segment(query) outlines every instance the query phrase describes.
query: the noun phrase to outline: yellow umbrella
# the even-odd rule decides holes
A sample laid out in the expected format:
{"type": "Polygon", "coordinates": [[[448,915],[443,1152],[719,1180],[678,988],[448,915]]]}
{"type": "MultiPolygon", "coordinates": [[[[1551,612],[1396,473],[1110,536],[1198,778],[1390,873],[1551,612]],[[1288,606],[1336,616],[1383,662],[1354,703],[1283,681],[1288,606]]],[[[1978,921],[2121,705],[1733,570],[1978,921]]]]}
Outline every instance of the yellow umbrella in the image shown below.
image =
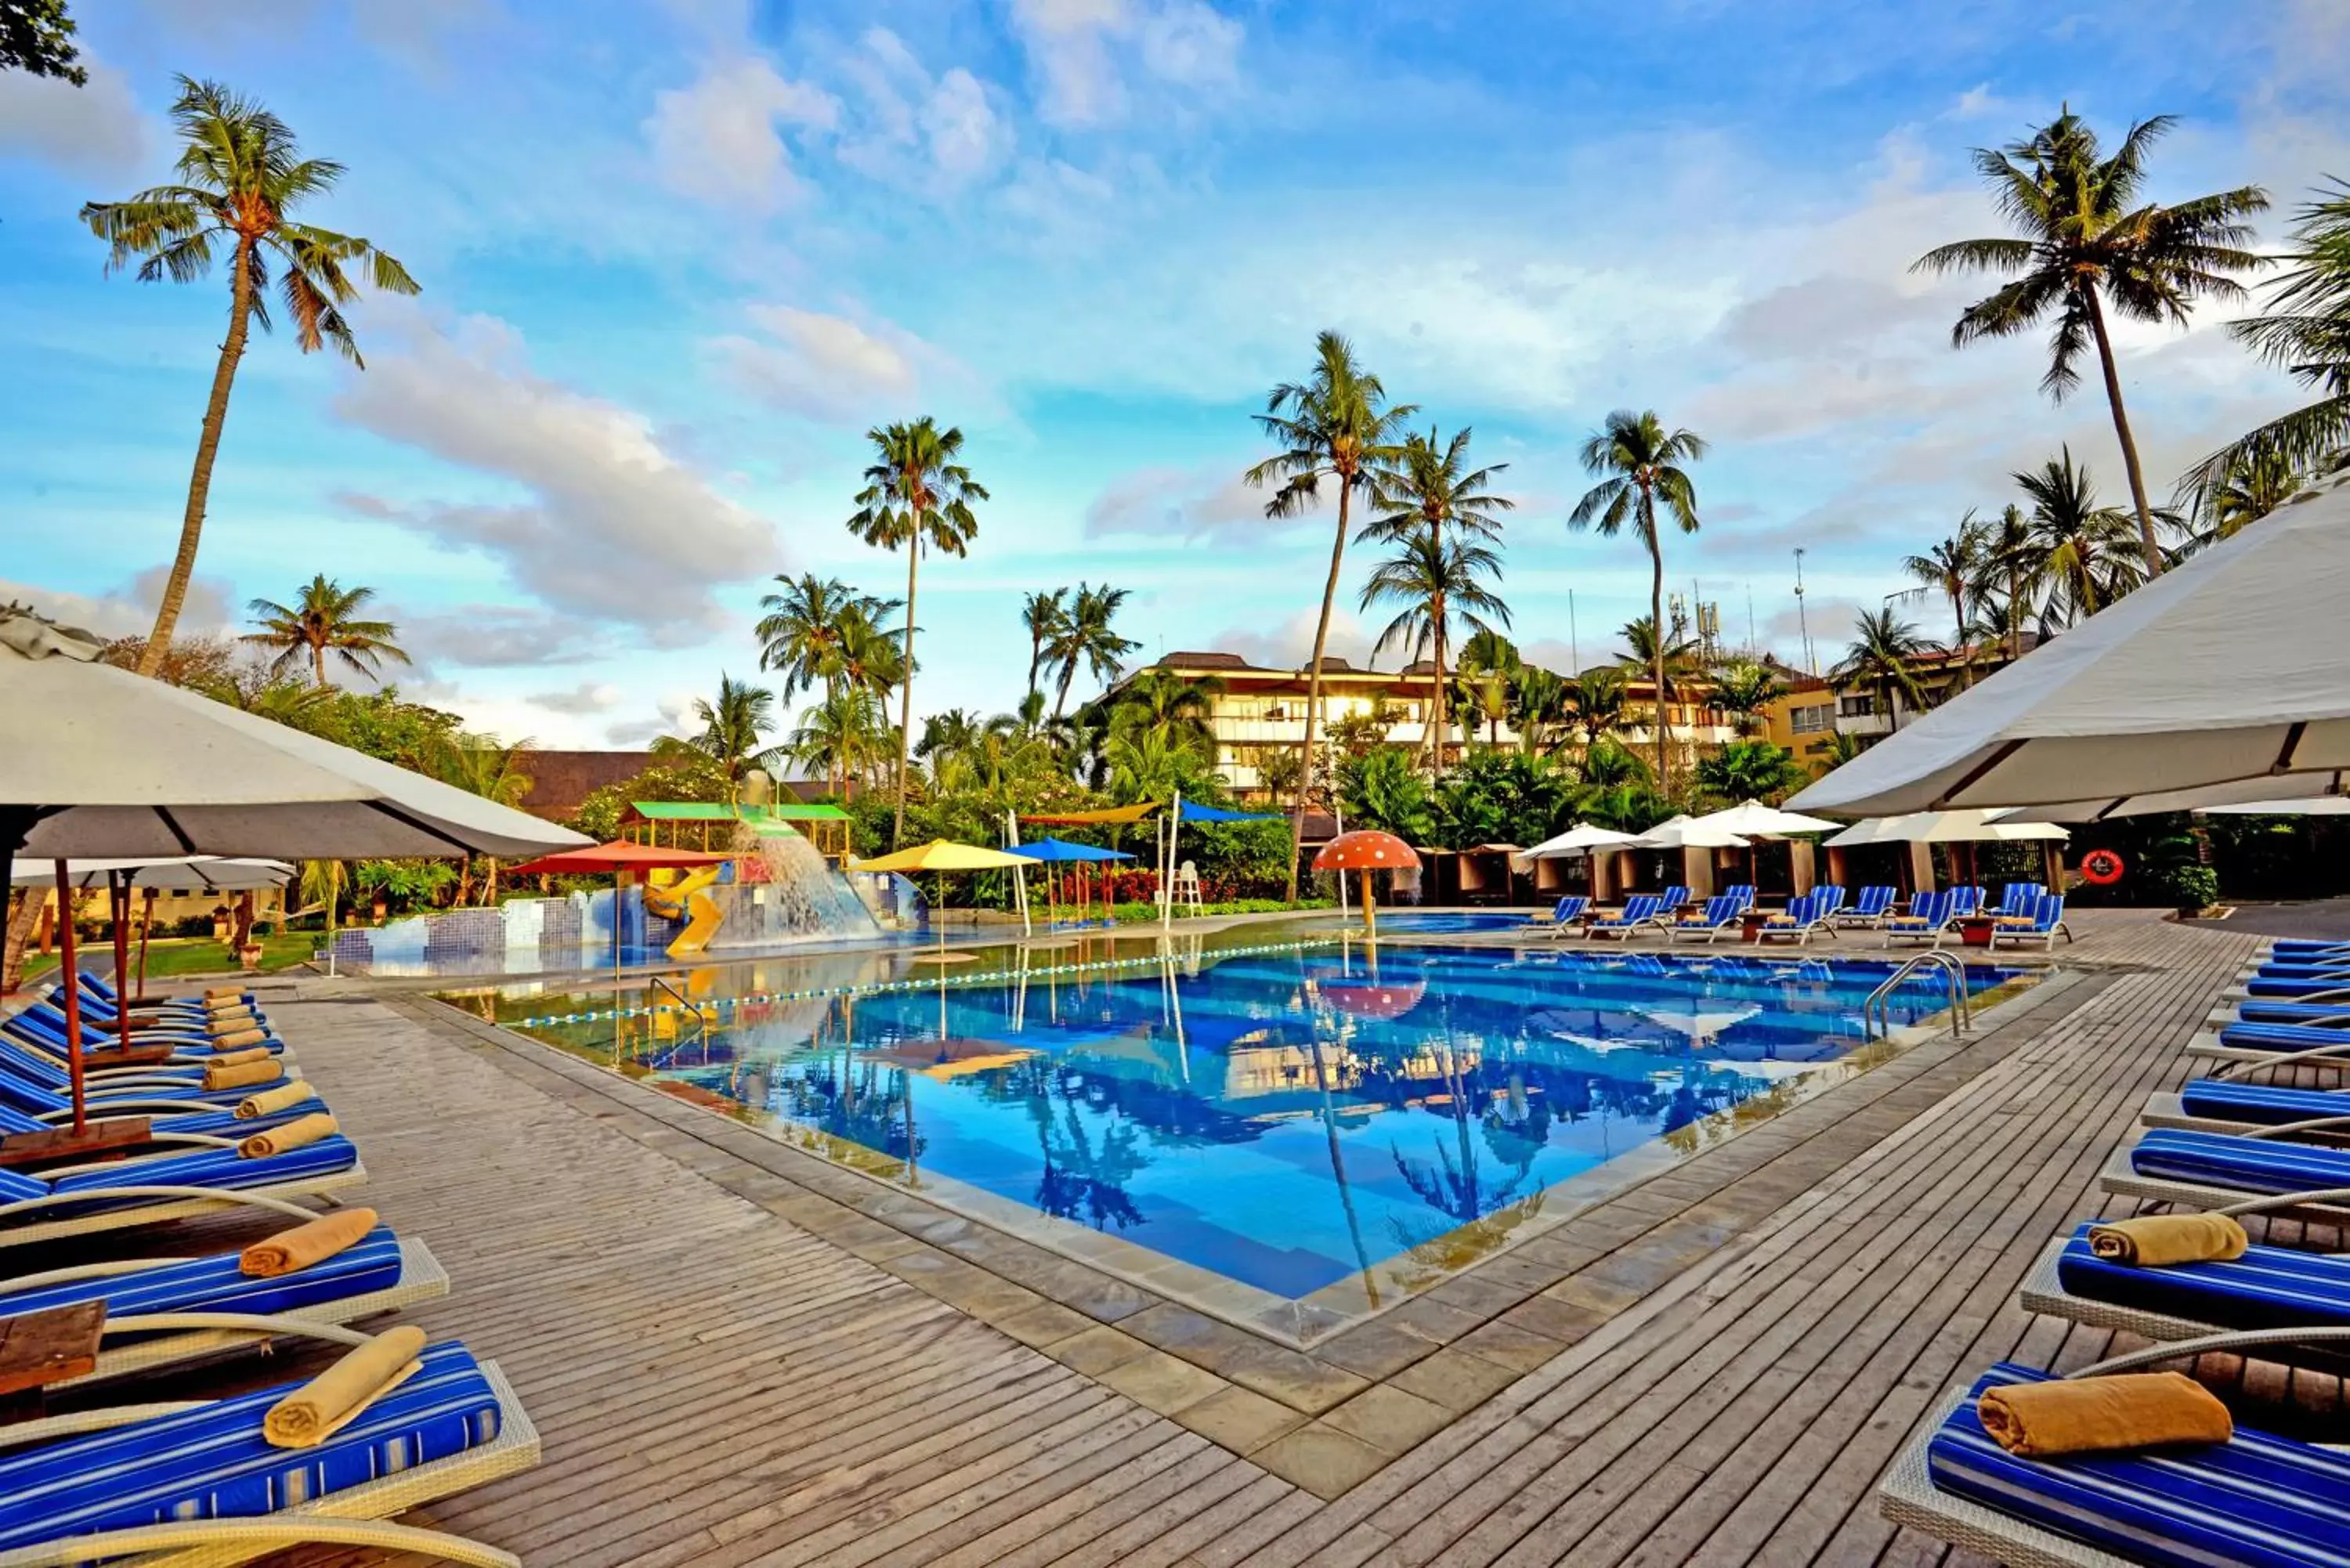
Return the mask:
{"type": "Polygon", "coordinates": [[[851,869],[862,872],[961,871],[1034,867],[1036,863],[1033,858],[983,846],[962,844],[942,839],[875,858],[851,861],[851,869]]]}

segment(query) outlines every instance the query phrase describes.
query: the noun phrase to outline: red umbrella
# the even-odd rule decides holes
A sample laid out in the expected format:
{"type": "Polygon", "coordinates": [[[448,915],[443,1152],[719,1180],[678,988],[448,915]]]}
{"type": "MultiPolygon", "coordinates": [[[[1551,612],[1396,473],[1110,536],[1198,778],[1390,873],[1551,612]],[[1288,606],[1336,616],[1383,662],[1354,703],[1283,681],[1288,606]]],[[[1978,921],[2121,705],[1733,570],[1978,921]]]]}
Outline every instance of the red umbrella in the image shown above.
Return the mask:
{"type": "Polygon", "coordinates": [[[1323,983],[1317,990],[1322,999],[1336,1010],[1359,1019],[1385,1021],[1401,1018],[1425,999],[1426,982],[1412,982],[1389,987],[1373,982],[1323,983]]]}
{"type": "Polygon", "coordinates": [[[507,868],[507,875],[576,875],[611,872],[615,877],[615,897],[613,906],[613,950],[615,975],[620,972],[619,877],[622,873],[708,866],[726,862],[735,857],[729,855],[676,848],[662,849],[623,840],[580,849],[563,851],[507,868]]]}
{"type": "Polygon", "coordinates": [[[1373,830],[1358,830],[1336,836],[1318,852],[1311,868],[1342,873],[1359,869],[1363,877],[1363,900],[1367,929],[1376,935],[1376,917],[1370,874],[1376,870],[1398,870],[1419,867],[1419,855],[1400,838],[1389,834],[1373,830]]]}

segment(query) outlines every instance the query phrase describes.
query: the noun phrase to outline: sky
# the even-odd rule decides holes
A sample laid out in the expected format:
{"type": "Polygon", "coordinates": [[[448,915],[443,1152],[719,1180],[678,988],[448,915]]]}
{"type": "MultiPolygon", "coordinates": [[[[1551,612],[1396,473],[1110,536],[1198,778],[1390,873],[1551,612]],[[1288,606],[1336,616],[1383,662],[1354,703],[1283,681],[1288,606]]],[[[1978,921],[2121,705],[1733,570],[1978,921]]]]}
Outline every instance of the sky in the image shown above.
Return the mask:
{"type": "MultiPolygon", "coordinates": [[[[398,685],[508,741],[628,747],[677,728],[723,673],[754,677],[759,597],[806,570],[901,596],[905,565],[847,532],[871,424],[930,414],[965,431],[967,462],[991,493],[969,557],[922,563],[916,711],[1009,709],[1025,684],[1024,593],[1085,580],[1125,587],[1137,660],[1213,647],[1276,664],[1305,659],[1332,540],[1329,511],[1274,523],[1239,475],[1271,451],[1253,421],[1272,387],[1308,374],[1316,331],[1339,329],[1422,428],[1469,429],[1512,513],[1502,591],[1528,656],[1562,670],[1610,658],[1648,591],[1638,543],[1571,533],[1579,442],[1615,408],[1649,409],[1711,442],[1695,472],[1702,531],[1667,541],[1672,589],[1719,604],[1726,638],[1832,663],[1856,615],[1909,587],[1901,559],[2013,497],[2012,474],[2070,445],[2111,501],[2126,499],[2111,423],[2095,384],[2060,406],[2041,396],[2038,338],[1952,350],[1950,322],[1987,285],[1909,272],[1931,244],[2002,231],[1968,159],[2072,106],[2108,135],[2155,113],[2181,117],[2153,163],[2158,201],[2257,182],[2274,196],[2264,244],[2323,174],[2349,174],[2350,13],[2324,0],[1735,5],[1149,0],[78,0],[88,87],[0,74],[0,591],[106,633],[143,632],[172,550],[227,299],[224,277],[180,286],[111,275],[77,210],[168,178],[175,73],[216,79],[263,100],[346,177],[307,217],[389,250],[424,286],[353,310],[365,370],[258,333],[238,374],[184,631],[246,630],[248,599],[290,599],[314,573],[371,587],[415,660],[398,685]]],[[[2297,398],[2228,338],[2220,303],[2181,328],[2122,327],[2121,378],[2157,499],[2193,459],[2297,398]]],[[[1373,551],[1349,547],[1333,649],[1360,660],[1386,616],[1355,608],[1373,551]]],[[[1900,607],[1929,635],[1949,635],[1946,607],[1921,596],[1900,607]]]]}

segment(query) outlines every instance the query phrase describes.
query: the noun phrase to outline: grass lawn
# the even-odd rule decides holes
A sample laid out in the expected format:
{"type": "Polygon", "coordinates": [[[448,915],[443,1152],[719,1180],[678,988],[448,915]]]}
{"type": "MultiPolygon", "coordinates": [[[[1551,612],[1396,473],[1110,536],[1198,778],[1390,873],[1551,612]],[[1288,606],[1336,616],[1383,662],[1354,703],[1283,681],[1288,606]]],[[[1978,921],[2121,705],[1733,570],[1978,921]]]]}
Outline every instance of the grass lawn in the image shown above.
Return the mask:
{"type": "MultiPolygon", "coordinates": [[[[224,943],[206,938],[152,939],[148,950],[147,973],[151,980],[234,973],[240,968],[224,943]]],[[[307,961],[324,934],[317,930],[273,935],[261,939],[262,953],[259,968],[263,972],[282,970],[307,961]]],[[[59,960],[54,952],[45,956],[36,952],[28,956],[25,971],[27,981],[57,969],[59,960]]],[[[111,943],[102,941],[84,949],[86,967],[102,954],[105,967],[111,971],[111,943]]],[[[135,974],[138,953],[134,943],[130,957],[135,974]]]]}

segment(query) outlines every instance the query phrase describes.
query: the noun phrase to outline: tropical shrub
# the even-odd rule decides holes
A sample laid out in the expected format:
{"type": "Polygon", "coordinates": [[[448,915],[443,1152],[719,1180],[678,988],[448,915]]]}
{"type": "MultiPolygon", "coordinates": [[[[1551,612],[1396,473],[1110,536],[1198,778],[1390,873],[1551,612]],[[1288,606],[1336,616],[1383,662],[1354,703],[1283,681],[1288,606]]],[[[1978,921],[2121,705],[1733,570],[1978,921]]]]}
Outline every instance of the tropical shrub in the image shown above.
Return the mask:
{"type": "Polygon", "coordinates": [[[1730,803],[1756,798],[1773,805],[1811,780],[1809,773],[1798,763],[1793,753],[1766,741],[1738,739],[1700,760],[1694,771],[1698,787],[1730,803]]]}
{"type": "Polygon", "coordinates": [[[1341,760],[1337,772],[1339,801],[1347,826],[1389,832],[1409,843],[1426,843],[1433,824],[1428,786],[1403,749],[1383,745],[1341,760]]]}

